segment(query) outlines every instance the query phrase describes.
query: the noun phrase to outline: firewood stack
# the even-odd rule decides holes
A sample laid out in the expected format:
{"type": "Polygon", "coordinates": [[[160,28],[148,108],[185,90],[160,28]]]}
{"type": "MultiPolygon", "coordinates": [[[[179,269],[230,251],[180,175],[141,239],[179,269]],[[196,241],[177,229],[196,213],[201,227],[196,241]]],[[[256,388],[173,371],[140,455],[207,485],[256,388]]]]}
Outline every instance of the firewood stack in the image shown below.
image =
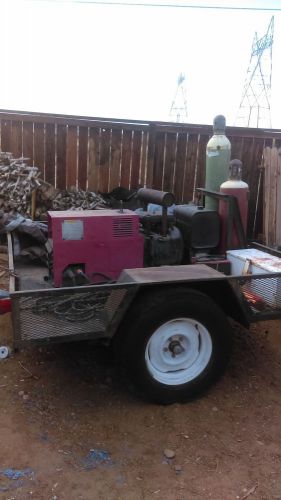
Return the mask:
{"type": "Polygon", "coordinates": [[[27,162],[28,158],[14,158],[12,153],[8,153],[0,152],[0,208],[6,212],[18,212],[22,214],[29,215],[31,214],[31,195],[40,185],[39,177],[40,173],[37,167],[28,166],[27,162]]]}
{"type": "Polygon", "coordinates": [[[0,152],[0,209],[5,212],[18,213],[27,217],[31,217],[35,216],[36,219],[46,219],[46,214],[47,210],[80,210],[101,208],[106,206],[106,202],[102,196],[93,192],[88,191],[84,191],[74,187],[61,191],[57,189],[52,185],[40,178],[40,170],[35,166],[28,166],[28,158],[14,158],[11,152],[0,152]]]}
{"type": "Polygon", "coordinates": [[[106,203],[103,197],[100,195],[90,191],[84,191],[79,189],[75,187],[72,187],[67,190],[62,191],[57,194],[53,201],[53,210],[82,210],[99,208],[105,207],[106,203]]]}

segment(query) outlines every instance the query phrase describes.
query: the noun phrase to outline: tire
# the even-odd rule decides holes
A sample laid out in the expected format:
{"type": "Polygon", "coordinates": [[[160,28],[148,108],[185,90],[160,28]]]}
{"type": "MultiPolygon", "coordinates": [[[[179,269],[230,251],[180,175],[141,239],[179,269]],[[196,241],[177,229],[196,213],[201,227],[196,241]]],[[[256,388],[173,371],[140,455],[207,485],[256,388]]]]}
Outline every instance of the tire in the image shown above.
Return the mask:
{"type": "Polygon", "coordinates": [[[224,372],[231,353],[232,337],[231,327],[224,313],[212,299],[201,293],[191,289],[175,287],[171,289],[148,292],[133,304],[115,339],[115,348],[118,362],[124,368],[129,379],[145,399],[155,403],[168,404],[187,401],[196,398],[207,390],[219,377],[224,372]]]}

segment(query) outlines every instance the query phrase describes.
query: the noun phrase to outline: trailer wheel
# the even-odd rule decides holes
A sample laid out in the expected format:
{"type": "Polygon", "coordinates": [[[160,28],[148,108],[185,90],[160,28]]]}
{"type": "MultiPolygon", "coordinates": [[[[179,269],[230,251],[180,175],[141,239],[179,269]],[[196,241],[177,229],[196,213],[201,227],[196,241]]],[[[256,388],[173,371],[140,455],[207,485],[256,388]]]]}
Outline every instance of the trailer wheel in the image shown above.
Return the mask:
{"type": "Polygon", "coordinates": [[[116,343],[119,358],[130,379],[145,398],[153,402],[168,404],[176,402],[184,402],[198,396],[209,388],[223,372],[227,364],[231,350],[232,338],[230,325],[225,315],[215,302],[207,296],[194,290],[178,288],[166,290],[162,289],[156,293],[150,293],[144,296],[133,305],[124,323],[120,328],[116,343]]]}

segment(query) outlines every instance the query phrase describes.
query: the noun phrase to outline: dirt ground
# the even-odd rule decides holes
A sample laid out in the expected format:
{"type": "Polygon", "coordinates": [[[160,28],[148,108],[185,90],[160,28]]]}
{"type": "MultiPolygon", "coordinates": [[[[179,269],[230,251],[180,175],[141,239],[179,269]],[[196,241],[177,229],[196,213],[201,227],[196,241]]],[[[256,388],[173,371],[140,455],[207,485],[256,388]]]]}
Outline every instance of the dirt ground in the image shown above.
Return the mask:
{"type": "MultiPolygon", "coordinates": [[[[105,348],[98,348],[88,343],[75,343],[46,348],[34,348],[14,354],[7,359],[0,361],[0,440],[0,498],[7,500],[17,499],[56,500],[140,500],[247,499],[260,500],[281,499],[281,357],[280,322],[269,322],[251,327],[251,332],[235,327],[235,348],[230,366],[222,379],[204,398],[185,405],[159,406],[144,403],[126,389],[121,379],[116,375],[110,354],[105,348]],[[168,448],[175,453],[175,458],[167,459],[164,452],[168,448]]],[[[7,343],[10,327],[7,315],[0,318],[0,345],[7,343]]]]}

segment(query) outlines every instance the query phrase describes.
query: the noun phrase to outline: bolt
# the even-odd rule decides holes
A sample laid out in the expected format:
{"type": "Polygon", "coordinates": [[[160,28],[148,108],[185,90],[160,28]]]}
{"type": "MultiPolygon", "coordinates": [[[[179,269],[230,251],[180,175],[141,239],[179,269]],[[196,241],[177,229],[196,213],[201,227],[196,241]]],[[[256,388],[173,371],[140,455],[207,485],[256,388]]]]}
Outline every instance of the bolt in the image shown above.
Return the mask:
{"type": "Polygon", "coordinates": [[[179,345],[175,345],[173,351],[175,355],[180,354],[183,350],[181,346],[179,345]]]}

